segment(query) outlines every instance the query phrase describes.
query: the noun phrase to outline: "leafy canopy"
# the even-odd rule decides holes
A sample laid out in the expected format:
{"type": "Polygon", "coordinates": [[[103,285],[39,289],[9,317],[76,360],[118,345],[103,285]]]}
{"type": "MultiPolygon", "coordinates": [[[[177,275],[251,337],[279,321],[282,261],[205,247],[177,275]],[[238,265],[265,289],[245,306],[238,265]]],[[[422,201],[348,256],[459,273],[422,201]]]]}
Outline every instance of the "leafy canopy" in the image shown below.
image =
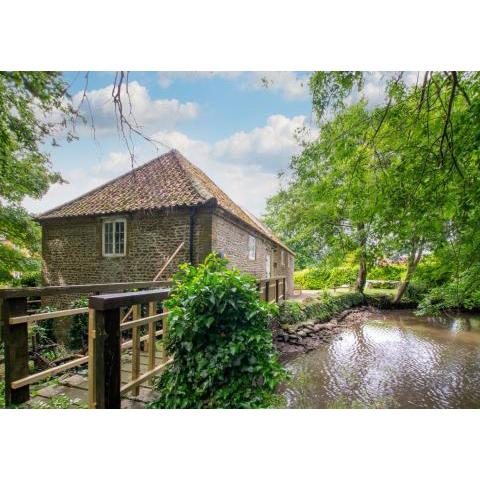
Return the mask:
{"type": "MultiPolygon", "coordinates": [[[[12,271],[23,272],[38,269],[39,263],[38,254],[40,234],[39,230],[20,203],[25,197],[40,198],[45,194],[51,184],[62,181],[61,176],[52,171],[48,154],[41,150],[43,142],[48,138],[52,138],[57,130],[66,126],[68,120],[74,118],[74,111],[67,100],[66,85],[60,72],[0,72],[0,241],[0,282],[12,281],[12,271]]],[[[76,137],[67,132],[66,138],[69,142],[76,137]]]]}

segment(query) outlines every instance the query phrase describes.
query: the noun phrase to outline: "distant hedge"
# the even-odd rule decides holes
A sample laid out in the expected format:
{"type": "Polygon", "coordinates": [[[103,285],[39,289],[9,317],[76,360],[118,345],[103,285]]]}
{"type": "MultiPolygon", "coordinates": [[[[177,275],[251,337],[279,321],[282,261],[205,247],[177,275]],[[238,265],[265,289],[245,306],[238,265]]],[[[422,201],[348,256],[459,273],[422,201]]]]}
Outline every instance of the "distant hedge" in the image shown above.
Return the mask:
{"type": "MultiPolygon", "coordinates": [[[[358,273],[358,267],[354,266],[341,266],[332,268],[318,267],[298,271],[294,273],[294,278],[295,284],[305,289],[318,290],[337,287],[344,285],[352,285],[356,280],[358,273]]],[[[370,269],[367,276],[367,280],[385,280],[400,281],[406,272],[406,265],[388,265],[386,266],[377,266],[370,269]]]]}
{"type": "Polygon", "coordinates": [[[325,293],[318,298],[310,299],[301,303],[292,301],[288,301],[281,304],[279,308],[278,320],[280,324],[295,324],[303,322],[307,320],[312,320],[320,323],[329,321],[335,315],[347,309],[364,304],[365,300],[363,295],[358,293],[347,293],[337,296],[333,296],[325,293]]]}

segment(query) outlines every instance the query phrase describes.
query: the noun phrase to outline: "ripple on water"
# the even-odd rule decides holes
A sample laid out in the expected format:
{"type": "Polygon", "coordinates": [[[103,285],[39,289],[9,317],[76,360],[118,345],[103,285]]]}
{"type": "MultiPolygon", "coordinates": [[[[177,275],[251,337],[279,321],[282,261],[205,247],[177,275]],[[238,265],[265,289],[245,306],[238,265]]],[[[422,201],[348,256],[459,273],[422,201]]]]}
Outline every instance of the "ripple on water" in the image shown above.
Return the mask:
{"type": "Polygon", "coordinates": [[[330,344],[296,358],[287,365],[293,375],[285,393],[289,406],[296,408],[358,407],[439,408],[474,408],[480,406],[480,376],[478,366],[480,359],[480,317],[464,316],[433,318],[419,318],[408,311],[390,311],[372,315],[367,322],[352,325],[333,340],[330,344]]]}

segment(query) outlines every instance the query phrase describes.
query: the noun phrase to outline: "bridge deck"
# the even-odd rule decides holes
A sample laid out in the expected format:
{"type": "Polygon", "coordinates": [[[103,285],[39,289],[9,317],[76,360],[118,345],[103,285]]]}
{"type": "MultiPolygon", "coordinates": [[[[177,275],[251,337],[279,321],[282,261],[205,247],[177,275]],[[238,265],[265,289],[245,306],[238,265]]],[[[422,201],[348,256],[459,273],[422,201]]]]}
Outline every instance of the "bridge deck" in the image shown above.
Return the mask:
{"type": "MultiPolygon", "coordinates": [[[[86,408],[88,404],[88,372],[86,368],[78,369],[76,373],[68,372],[61,376],[32,388],[32,396],[31,400],[25,403],[23,407],[59,407],[60,404],[66,408],[86,408]]],[[[147,403],[156,399],[159,395],[148,385],[141,385],[139,396],[133,396],[132,392],[128,392],[122,399],[121,408],[129,408],[133,409],[144,408],[147,403]]],[[[131,351],[127,351],[122,354],[121,375],[121,379],[122,385],[131,381],[132,363],[131,351]]],[[[148,366],[147,352],[141,352],[140,361],[140,367],[141,373],[147,372],[148,366]]],[[[161,363],[161,355],[159,351],[156,354],[156,364],[161,363]]]]}

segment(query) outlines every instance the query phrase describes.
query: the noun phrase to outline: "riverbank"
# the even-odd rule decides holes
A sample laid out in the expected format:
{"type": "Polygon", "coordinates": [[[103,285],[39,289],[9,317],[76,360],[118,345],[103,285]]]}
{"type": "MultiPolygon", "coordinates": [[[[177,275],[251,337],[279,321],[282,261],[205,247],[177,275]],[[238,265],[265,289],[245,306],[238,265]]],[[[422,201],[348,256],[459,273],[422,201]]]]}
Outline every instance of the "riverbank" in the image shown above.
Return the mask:
{"type": "Polygon", "coordinates": [[[372,293],[362,294],[349,291],[341,292],[318,291],[318,292],[310,291],[308,295],[303,298],[295,298],[286,302],[280,306],[280,313],[273,327],[273,335],[274,343],[282,361],[286,361],[300,354],[308,352],[328,343],[345,328],[356,322],[364,321],[369,313],[387,310],[415,309],[418,304],[406,298],[395,305],[392,301],[392,296],[379,291],[372,293]]]}
{"type": "Polygon", "coordinates": [[[299,355],[316,349],[323,345],[330,343],[333,338],[340,334],[345,329],[355,323],[364,321],[370,313],[377,311],[374,307],[366,305],[348,309],[334,316],[328,321],[316,320],[309,320],[297,324],[287,325],[277,325],[273,332],[274,343],[275,347],[280,354],[280,360],[284,362],[292,359],[299,355]]]}

